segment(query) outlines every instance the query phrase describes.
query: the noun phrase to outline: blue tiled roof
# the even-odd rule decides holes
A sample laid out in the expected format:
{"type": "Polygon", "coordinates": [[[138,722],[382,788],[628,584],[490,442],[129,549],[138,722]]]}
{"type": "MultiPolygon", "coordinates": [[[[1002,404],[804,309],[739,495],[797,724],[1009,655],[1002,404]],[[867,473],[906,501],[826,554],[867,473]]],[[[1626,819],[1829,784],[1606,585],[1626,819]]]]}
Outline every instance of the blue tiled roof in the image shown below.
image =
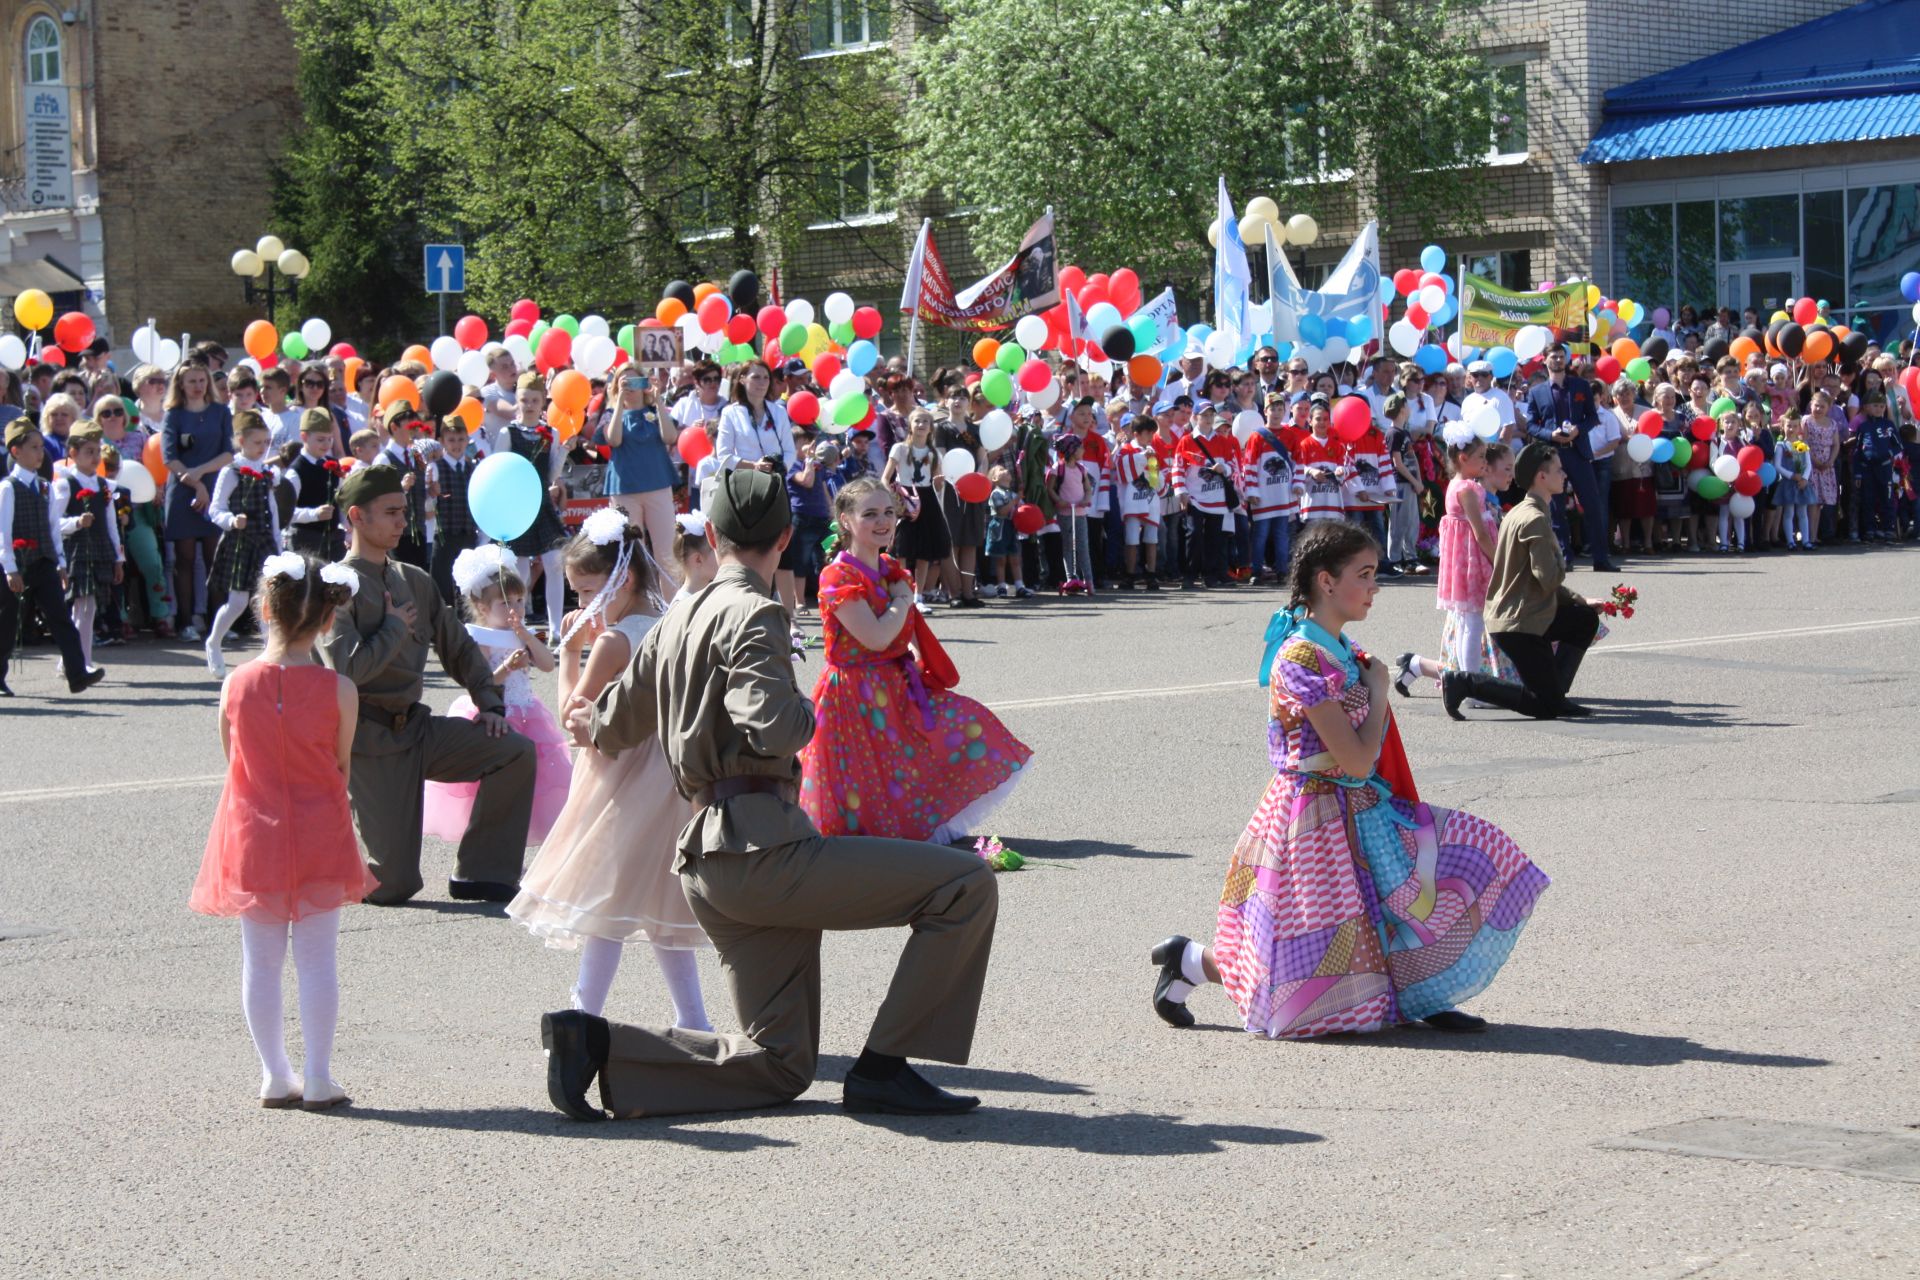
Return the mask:
{"type": "Polygon", "coordinates": [[[1920,91],[1805,102],[1778,103],[1719,110],[1698,110],[1628,115],[1608,120],[1580,157],[1583,164],[1612,163],[1659,158],[1712,155],[1785,147],[1920,136],[1920,91]]]}
{"type": "Polygon", "coordinates": [[[1775,147],[1920,136],[1920,0],[1868,0],[1845,10],[1608,91],[1604,98],[1605,124],[1581,157],[1584,164],[1756,150],[1775,147]]]}

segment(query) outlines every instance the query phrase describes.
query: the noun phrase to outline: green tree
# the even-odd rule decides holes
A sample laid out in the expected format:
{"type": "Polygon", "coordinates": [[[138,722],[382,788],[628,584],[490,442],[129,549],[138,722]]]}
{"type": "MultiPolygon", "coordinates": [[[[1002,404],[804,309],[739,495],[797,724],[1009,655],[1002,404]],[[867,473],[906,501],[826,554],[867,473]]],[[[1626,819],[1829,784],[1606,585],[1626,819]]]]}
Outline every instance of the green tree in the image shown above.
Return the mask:
{"type": "Polygon", "coordinates": [[[1065,248],[1080,261],[1105,267],[1131,265],[1147,277],[1195,281],[1209,270],[1205,231],[1214,216],[1217,176],[1224,175],[1236,201],[1271,194],[1285,211],[1337,216],[1357,200],[1374,207],[1388,237],[1479,223],[1475,191],[1502,94],[1463,22],[1475,0],[1076,0],[949,0],[943,21],[915,46],[904,76],[905,186],[944,190],[979,208],[974,236],[989,256],[1008,251],[1043,206],[1055,208],[1065,248]]]}

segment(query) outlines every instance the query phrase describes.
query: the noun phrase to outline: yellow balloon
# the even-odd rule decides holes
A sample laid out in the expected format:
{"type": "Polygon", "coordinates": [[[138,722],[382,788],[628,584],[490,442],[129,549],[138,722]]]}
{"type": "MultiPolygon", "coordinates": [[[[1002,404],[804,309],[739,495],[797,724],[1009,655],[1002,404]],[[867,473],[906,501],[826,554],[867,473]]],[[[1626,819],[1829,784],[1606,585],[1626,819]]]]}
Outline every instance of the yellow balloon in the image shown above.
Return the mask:
{"type": "Polygon", "coordinates": [[[28,289],[17,296],[14,305],[15,318],[25,329],[36,330],[46,327],[53,319],[53,304],[48,294],[38,289],[28,289]]]}
{"type": "Polygon", "coordinates": [[[1788,321],[1790,317],[1786,311],[1782,310],[1776,310],[1770,318],[1770,323],[1780,323],[1788,321]]]}
{"type": "Polygon", "coordinates": [[[1589,307],[1596,307],[1599,305],[1602,295],[1598,286],[1589,282],[1587,286],[1587,295],[1589,307]]]}

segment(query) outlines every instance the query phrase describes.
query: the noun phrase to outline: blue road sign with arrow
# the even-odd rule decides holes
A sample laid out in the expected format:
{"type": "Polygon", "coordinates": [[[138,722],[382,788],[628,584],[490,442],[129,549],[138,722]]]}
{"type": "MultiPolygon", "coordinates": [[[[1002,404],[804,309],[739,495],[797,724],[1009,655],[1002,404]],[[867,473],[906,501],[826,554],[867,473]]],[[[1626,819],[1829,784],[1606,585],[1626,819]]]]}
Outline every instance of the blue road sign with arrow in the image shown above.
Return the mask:
{"type": "Polygon", "coordinates": [[[431,294],[464,293],[465,246],[456,244],[427,244],[424,249],[426,291],[431,294]]]}

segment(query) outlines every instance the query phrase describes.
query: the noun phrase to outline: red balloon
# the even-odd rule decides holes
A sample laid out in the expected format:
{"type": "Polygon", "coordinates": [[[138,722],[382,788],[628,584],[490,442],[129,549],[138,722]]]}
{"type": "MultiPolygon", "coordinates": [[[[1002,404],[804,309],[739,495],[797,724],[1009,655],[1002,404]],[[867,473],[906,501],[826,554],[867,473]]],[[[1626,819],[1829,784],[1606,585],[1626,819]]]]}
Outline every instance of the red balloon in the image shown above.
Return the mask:
{"type": "Polygon", "coordinates": [[[1111,288],[1111,277],[1106,273],[1097,272],[1087,277],[1086,283],[1087,288],[1100,291],[1103,296],[1108,296],[1111,288]]]}
{"type": "Polygon", "coordinates": [[[1650,437],[1659,437],[1664,428],[1664,418],[1658,411],[1649,410],[1640,417],[1637,426],[1640,434],[1650,437]]]}
{"type": "Polygon", "coordinates": [[[731,314],[731,303],[724,294],[716,292],[710,295],[700,303],[697,312],[700,327],[704,333],[719,333],[725,326],[731,314]]]}
{"type": "Polygon", "coordinates": [[[763,344],[762,359],[773,369],[778,371],[785,361],[785,353],[776,341],[769,339],[763,344]]]}
{"type": "Polygon", "coordinates": [[[1742,470],[1756,472],[1766,460],[1764,451],[1756,445],[1748,445],[1740,449],[1736,456],[1739,465],[1742,470]]]}
{"type": "Polygon", "coordinates": [[[1026,392],[1037,392],[1043,389],[1052,378],[1052,370],[1043,360],[1031,359],[1021,365],[1016,375],[1017,384],[1026,392]]]}
{"type": "Polygon", "coordinates": [[[538,321],[540,309],[533,300],[524,298],[515,302],[510,309],[510,321],[525,321],[529,330],[538,321]]]}
{"type": "Polygon", "coordinates": [[[476,315],[469,314],[461,317],[454,326],[453,335],[459,343],[463,350],[477,350],[484,346],[488,338],[488,327],[484,319],[476,315]]]}
{"type": "Polygon", "coordinates": [[[1793,306],[1792,315],[1795,322],[1803,326],[1811,325],[1818,319],[1819,313],[1817,301],[1811,297],[1798,300],[1793,306]]]}
{"type": "Polygon", "coordinates": [[[1396,272],[1393,277],[1396,291],[1401,297],[1410,296],[1419,289],[1421,272],[1413,268],[1403,268],[1396,272]]]}
{"type": "Polygon", "coordinates": [[[1013,522],[1017,532],[1031,536],[1038,533],[1044,526],[1046,522],[1044,515],[1040,508],[1031,504],[1021,503],[1014,511],[1013,522]]]}
{"type": "Polygon", "coordinates": [[[705,431],[697,427],[690,427],[680,431],[677,440],[677,449],[682,459],[690,468],[695,466],[713,451],[713,445],[705,431]]]}
{"type": "Polygon", "coordinates": [[[1111,302],[1108,286],[1103,277],[1096,276],[1090,279],[1078,296],[1083,312],[1102,302],[1111,302]]]}
{"type": "Polygon", "coordinates": [[[1622,371],[1619,361],[1609,353],[1601,356],[1595,361],[1594,368],[1595,376],[1604,383],[1612,383],[1620,377],[1622,371]]]}
{"type": "Polygon", "coordinates": [[[815,358],[812,368],[815,380],[822,387],[829,386],[834,378],[845,367],[840,357],[831,352],[823,352],[815,358]]]}
{"type": "Polygon", "coordinates": [[[817,421],[820,413],[821,407],[818,397],[812,392],[803,390],[792,393],[786,401],[786,408],[789,419],[794,423],[800,425],[811,425],[817,421]]]}
{"type": "MultiPolygon", "coordinates": [[[[1692,436],[1696,441],[1706,442],[1711,440],[1717,431],[1717,425],[1714,419],[1708,416],[1701,416],[1694,420],[1689,429],[1692,436]]],[[[1695,459],[1701,457],[1704,451],[1696,450],[1694,454],[1695,459]]]]}
{"type": "Polygon", "coordinates": [[[725,330],[730,341],[743,345],[751,342],[756,332],[755,317],[743,313],[732,316],[726,323],[725,330]]]}
{"type": "Polygon", "coordinates": [[[1437,273],[1428,272],[1421,275],[1419,279],[1419,287],[1424,288],[1431,285],[1440,287],[1445,291],[1450,291],[1451,283],[1448,278],[1437,273]]]}
{"type": "Polygon", "coordinates": [[[67,351],[77,353],[82,351],[94,341],[95,327],[91,319],[81,312],[70,312],[60,316],[55,322],[54,331],[56,343],[67,351]]]}
{"type": "MultiPolygon", "coordinates": [[[[667,327],[656,316],[645,316],[638,323],[638,327],[653,328],[662,328],[667,327]]],[[[507,332],[512,332],[511,326],[507,332]]]]}
{"type": "Polygon", "coordinates": [[[1109,292],[1114,305],[1126,316],[1138,310],[1142,300],[1140,282],[1136,272],[1129,268],[1122,268],[1113,272],[1109,282],[1109,292]]]}
{"type": "Polygon", "coordinates": [[[984,502],[991,494],[992,486],[987,477],[979,472],[972,472],[954,481],[954,487],[961,500],[967,502],[984,502]]]}
{"type": "Polygon", "coordinates": [[[1063,292],[1076,295],[1085,286],[1087,278],[1083,269],[1073,264],[1060,269],[1059,282],[1063,292]]]}
{"type": "Polygon", "coordinates": [[[1091,340],[1085,340],[1080,345],[1081,351],[1090,361],[1106,361],[1108,358],[1098,344],[1091,340]]]}
{"type": "Polygon", "coordinates": [[[760,332],[770,339],[777,337],[787,322],[786,311],[779,306],[770,304],[760,308],[757,314],[757,324],[760,332]]]}
{"type": "Polygon", "coordinates": [[[1418,330],[1426,330],[1430,324],[1430,316],[1424,308],[1417,303],[1411,303],[1406,309],[1406,320],[1418,330]]]}
{"type": "Polygon", "coordinates": [[[1909,404],[1920,405],[1920,367],[1909,366],[1901,372],[1898,380],[1901,388],[1907,392],[1909,404]]]}
{"type": "Polygon", "coordinates": [[[551,327],[542,336],[535,354],[535,368],[543,373],[566,367],[570,363],[572,338],[563,328],[551,327]]]}
{"type": "Polygon", "coordinates": [[[877,404],[875,399],[869,398],[866,413],[848,430],[863,430],[871,428],[877,417],[877,404]]]}
{"type": "Polygon", "coordinates": [[[504,336],[528,336],[533,328],[535,321],[523,318],[515,318],[504,329],[504,336]]]}
{"type": "Polygon", "coordinates": [[[1335,433],[1342,439],[1350,443],[1357,442],[1372,426],[1372,412],[1368,400],[1358,396],[1348,396],[1337,401],[1332,410],[1332,426],[1335,433]]]}
{"type": "Polygon", "coordinates": [[[1731,485],[1735,492],[1751,497],[1757,495],[1763,486],[1756,471],[1743,470],[1731,485]]]}
{"type": "MultiPolygon", "coordinates": [[[[58,367],[64,367],[67,363],[64,353],[57,345],[43,348],[38,357],[41,361],[58,367]]],[[[270,361],[276,361],[275,357],[271,355],[266,360],[260,361],[263,367],[271,367],[270,361]]]]}
{"type": "Polygon", "coordinates": [[[884,321],[880,310],[870,306],[864,306],[857,309],[853,317],[852,324],[857,338],[870,341],[876,338],[882,330],[884,321]]]}
{"type": "Polygon", "coordinates": [[[331,356],[344,360],[357,358],[357,351],[350,343],[340,342],[333,345],[328,352],[331,356]]]}

